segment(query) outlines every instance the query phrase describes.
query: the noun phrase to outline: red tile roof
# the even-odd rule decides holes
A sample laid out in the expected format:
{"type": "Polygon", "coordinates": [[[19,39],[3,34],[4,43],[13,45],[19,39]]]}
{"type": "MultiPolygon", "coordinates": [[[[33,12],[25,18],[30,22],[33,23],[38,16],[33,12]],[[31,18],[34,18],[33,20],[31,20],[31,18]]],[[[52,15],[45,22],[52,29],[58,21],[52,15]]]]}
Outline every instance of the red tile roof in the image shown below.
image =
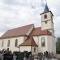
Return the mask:
{"type": "Polygon", "coordinates": [[[27,25],[27,26],[20,27],[13,29],[9,30],[4,34],[0,37],[1,38],[8,38],[13,37],[22,36],[26,35],[26,34],[29,30],[31,27],[32,26],[34,25],[32,23],[31,25],[27,25]]]}
{"type": "MultiPolygon", "coordinates": [[[[1,39],[6,38],[16,37],[21,36],[25,36],[28,31],[30,30],[33,25],[32,23],[31,25],[29,25],[17,28],[9,30],[4,34],[0,37],[1,39]]],[[[31,30],[30,36],[33,35],[52,35],[52,33],[47,30],[41,30],[41,28],[39,27],[37,28],[33,28],[32,32],[31,30]]]]}
{"type": "Polygon", "coordinates": [[[40,35],[52,35],[52,33],[47,30],[41,30],[41,27],[37,27],[39,28],[33,28],[32,32],[31,32],[30,36],[33,35],[31,36],[40,35]]]}
{"type": "Polygon", "coordinates": [[[18,46],[38,46],[35,42],[33,38],[34,37],[28,37],[23,43],[18,46]]]}

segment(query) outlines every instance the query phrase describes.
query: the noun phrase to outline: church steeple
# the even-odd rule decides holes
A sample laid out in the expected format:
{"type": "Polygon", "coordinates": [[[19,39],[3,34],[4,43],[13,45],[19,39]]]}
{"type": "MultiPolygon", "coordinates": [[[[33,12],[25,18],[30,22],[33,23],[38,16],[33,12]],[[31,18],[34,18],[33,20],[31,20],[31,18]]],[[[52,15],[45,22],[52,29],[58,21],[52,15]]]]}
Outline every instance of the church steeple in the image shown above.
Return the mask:
{"type": "Polygon", "coordinates": [[[48,9],[47,2],[45,6],[44,12],[49,12],[49,7],[48,9]]]}
{"type": "Polygon", "coordinates": [[[44,11],[39,15],[44,14],[50,12],[53,17],[53,13],[49,10],[47,3],[45,5],[44,11]]]}
{"type": "Polygon", "coordinates": [[[47,5],[47,3],[45,4],[45,8],[43,12],[44,13],[39,14],[41,15],[41,29],[44,30],[49,30],[52,34],[53,36],[54,34],[54,28],[53,19],[53,15],[51,11],[49,9],[47,5]]]}

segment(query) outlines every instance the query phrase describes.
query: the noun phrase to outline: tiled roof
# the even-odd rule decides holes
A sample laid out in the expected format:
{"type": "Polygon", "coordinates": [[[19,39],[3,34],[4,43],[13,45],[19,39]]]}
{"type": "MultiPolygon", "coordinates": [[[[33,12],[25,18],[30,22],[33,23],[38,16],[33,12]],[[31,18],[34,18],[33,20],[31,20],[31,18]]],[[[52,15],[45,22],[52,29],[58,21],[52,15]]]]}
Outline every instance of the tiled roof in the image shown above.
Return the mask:
{"type": "Polygon", "coordinates": [[[34,25],[32,23],[31,25],[27,25],[22,27],[20,27],[13,29],[9,30],[0,37],[1,38],[8,38],[13,37],[22,36],[26,35],[26,34],[29,30],[31,27],[32,26],[34,25]]]}
{"type": "Polygon", "coordinates": [[[31,33],[30,36],[33,35],[52,35],[52,33],[47,30],[41,30],[41,27],[37,27],[39,28],[34,28],[31,33]]]}
{"type": "MultiPolygon", "coordinates": [[[[22,36],[26,36],[29,31],[30,30],[32,26],[34,26],[32,23],[31,25],[27,25],[27,26],[20,27],[13,29],[9,30],[0,37],[0,39],[7,38],[15,37],[22,36]]],[[[41,30],[41,27],[37,27],[39,28],[33,28],[31,32],[30,31],[30,36],[33,35],[33,36],[36,35],[52,35],[52,33],[47,30],[41,30]]]]}
{"type": "Polygon", "coordinates": [[[38,46],[35,42],[33,38],[34,37],[28,37],[23,43],[18,46],[38,46]]]}

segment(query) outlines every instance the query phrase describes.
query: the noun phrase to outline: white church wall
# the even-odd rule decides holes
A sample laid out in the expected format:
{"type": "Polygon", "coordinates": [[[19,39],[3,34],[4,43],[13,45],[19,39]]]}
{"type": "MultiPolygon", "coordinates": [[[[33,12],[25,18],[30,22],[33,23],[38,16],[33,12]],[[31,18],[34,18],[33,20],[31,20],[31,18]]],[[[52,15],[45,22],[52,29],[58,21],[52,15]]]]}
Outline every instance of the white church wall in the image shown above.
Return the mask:
{"type": "Polygon", "coordinates": [[[56,44],[55,40],[56,38],[52,36],[48,36],[48,51],[50,52],[54,52],[52,53],[56,54],[56,44]]]}
{"type": "Polygon", "coordinates": [[[4,41],[5,39],[0,39],[0,44],[1,42],[0,46],[0,50],[8,48],[6,47],[7,43],[6,45],[7,41],[6,39],[6,42],[4,41]],[[2,41],[3,41],[3,42],[2,43],[2,41]],[[3,46],[2,47],[2,45],[3,45],[3,46]]]}
{"type": "Polygon", "coordinates": [[[56,48],[55,50],[56,46],[54,41],[55,41],[52,37],[54,36],[47,35],[43,35],[41,36],[34,36],[34,39],[35,41],[38,46],[38,53],[42,53],[40,52],[44,53],[46,51],[50,52],[55,51],[54,54],[56,52],[56,48]],[[41,38],[44,37],[45,39],[45,47],[42,47],[41,44],[41,38]]]}
{"type": "Polygon", "coordinates": [[[51,43],[52,46],[51,41],[52,43],[51,39],[52,41],[51,37],[50,37],[47,35],[42,35],[40,36],[35,36],[33,37],[35,41],[38,46],[38,53],[41,53],[42,51],[42,53],[46,51],[51,50],[51,47],[49,50],[48,48],[51,43]],[[41,44],[41,38],[45,37],[43,38],[45,38],[45,47],[42,47],[41,44]],[[48,44],[49,44],[49,45],[48,46],[48,44]]]}
{"type": "Polygon", "coordinates": [[[38,53],[43,53],[48,50],[48,46],[47,41],[48,43],[47,39],[47,35],[41,35],[43,36],[39,36],[39,44],[38,49],[38,53]],[[45,39],[45,47],[42,47],[41,44],[41,38],[44,37],[45,39]]]}
{"type": "Polygon", "coordinates": [[[50,20],[48,21],[46,22],[48,23],[43,22],[41,23],[42,29],[43,30],[49,29],[53,29],[53,26],[51,20],[50,20]]]}
{"type": "Polygon", "coordinates": [[[47,51],[48,50],[47,41],[48,43],[47,39],[47,35],[44,35],[40,36],[35,36],[33,37],[35,41],[38,46],[38,50],[39,54],[41,52],[47,51]],[[45,47],[42,47],[41,44],[41,38],[44,37],[45,39],[45,47]]]}
{"type": "Polygon", "coordinates": [[[31,51],[31,46],[20,46],[20,50],[21,52],[25,51],[29,51],[27,52],[31,51]]]}
{"type": "Polygon", "coordinates": [[[31,50],[33,55],[39,54],[38,53],[38,47],[32,46],[33,47],[29,46],[20,46],[20,49],[18,49],[22,52],[26,51],[30,52],[31,50]],[[34,52],[34,47],[36,50],[34,52]]]}
{"type": "Polygon", "coordinates": [[[38,47],[35,47],[33,45],[32,50],[32,54],[34,55],[38,54],[38,47]],[[35,52],[34,49],[34,47],[35,48],[35,52]]]}
{"type": "MultiPolygon", "coordinates": [[[[39,53],[43,52],[42,53],[46,51],[52,52],[56,53],[56,43],[55,45],[56,41],[53,39],[56,39],[51,37],[53,36],[47,35],[43,35],[41,36],[35,36],[33,37],[35,41],[38,46],[39,47],[35,49],[37,50],[36,52],[36,53],[34,52],[34,48],[36,47],[32,47],[32,51],[34,55],[35,54],[37,53],[38,52],[39,53]],[[45,47],[42,47],[41,44],[41,38],[44,37],[45,39],[45,47]]],[[[12,38],[0,39],[0,50],[9,48],[10,50],[15,51],[19,51],[19,48],[15,47],[15,40],[18,39],[18,44],[19,46],[22,42],[23,44],[24,39],[24,36],[20,36],[22,37],[16,37],[12,38]],[[8,47],[7,48],[8,40],[10,40],[10,46],[8,47]],[[4,41],[3,46],[2,48],[2,40],[4,41]]],[[[24,48],[25,49],[29,51],[31,51],[31,48],[29,47],[21,47],[23,52],[24,48]]]]}
{"type": "Polygon", "coordinates": [[[0,50],[3,50],[1,49],[2,45],[2,40],[0,40],[0,50]]]}
{"type": "Polygon", "coordinates": [[[41,21],[46,21],[51,19],[51,12],[49,12],[47,13],[45,13],[41,15],[41,21]],[[45,19],[44,20],[44,15],[47,14],[47,17],[49,18],[45,19]]]}
{"type": "Polygon", "coordinates": [[[52,42],[53,40],[53,45],[52,43],[53,47],[53,53],[56,54],[56,38],[54,36],[52,42]]]}
{"type": "Polygon", "coordinates": [[[19,46],[22,42],[23,44],[24,38],[24,36],[22,36],[20,37],[8,38],[4,39],[0,39],[0,44],[1,42],[0,47],[0,50],[9,48],[10,50],[14,51],[18,51],[20,50],[16,47],[15,46],[15,40],[18,39],[18,44],[19,46]],[[7,46],[8,42],[9,39],[10,41],[10,46],[9,47],[7,46]],[[2,45],[1,41],[2,43],[2,40],[4,40],[3,47],[1,45],[2,45]]]}
{"type": "Polygon", "coordinates": [[[52,37],[54,36],[48,35],[43,36],[45,35],[39,37],[39,47],[37,48],[39,48],[38,52],[40,52],[44,53],[45,51],[52,52],[55,54],[56,54],[56,46],[55,39],[52,37]],[[45,47],[42,47],[41,44],[41,38],[44,37],[45,39],[45,47]]]}
{"type": "Polygon", "coordinates": [[[48,36],[48,51],[51,52],[52,52],[52,47],[53,49],[52,44],[52,36],[48,36]]]}
{"type": "MultiPolygon", "coordinates": [[[[52,12],[47,12],[49,13],[45,13],[41,15],[41,26],[42,30],[50,29],[51,29],[55,30],[54,29],[53,17],[51,13],[52,12]],[[47,18],[44,18],[44,15],[47,15],[47,18]]],[[[50,31],[51,31],[52,30],[50,30],[50,31]]]]}
{"type": "Polygon", "coordinates": [[[33,36],[35,42],[38,46],[39,40],[38,42],[39,38],[38,36],[33,36]]]}

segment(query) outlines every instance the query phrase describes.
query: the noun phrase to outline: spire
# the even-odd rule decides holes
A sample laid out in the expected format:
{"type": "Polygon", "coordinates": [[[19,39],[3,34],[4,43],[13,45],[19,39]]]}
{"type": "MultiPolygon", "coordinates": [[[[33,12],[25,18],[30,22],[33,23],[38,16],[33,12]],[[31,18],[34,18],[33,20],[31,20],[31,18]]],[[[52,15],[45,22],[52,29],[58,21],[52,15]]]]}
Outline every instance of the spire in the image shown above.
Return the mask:
{"type": "Polygon", "coordinates": [[[53,15],[52,11],[50,11],[48,7],[47,2],[48,1],[44,0],[45,9],[44,9],[43,13],[42,13],[39,15],[49,12],[52,14],[53,17],[53,15]]]}
{"type": "Polygon", "coordinates": [[[44,12],[48,12],[49,10],[48,5],[47,7],[47,2],[45,6],[44,12]]]}

